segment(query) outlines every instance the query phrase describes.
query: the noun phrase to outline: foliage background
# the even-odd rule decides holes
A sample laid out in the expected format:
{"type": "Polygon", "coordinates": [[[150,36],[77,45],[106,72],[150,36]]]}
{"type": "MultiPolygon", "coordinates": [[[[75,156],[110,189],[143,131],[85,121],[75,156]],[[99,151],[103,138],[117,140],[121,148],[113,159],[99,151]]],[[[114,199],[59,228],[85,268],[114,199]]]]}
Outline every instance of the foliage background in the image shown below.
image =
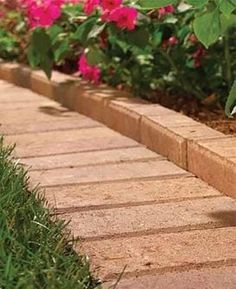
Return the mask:
{"type": "Polygon", "coordinates": [[[68,4],[63,6],[61,17],[54,22],[50,27],[31,29],[28,25],[25,11],[18,6],[8,12],[0,26],[1,43],[0,50],[0,56],[6,59],[16,59],[23,62],[29,62],[32,67],[41,67],[50,78],[52,69],[56,68],[67,73],[75,73],[78,69],[77,62],[84,50],[90,66],[99,66],[102,72],[102,80],[114,86],[132,91],[137,95],[153,100],[161,92],[189,97],[195,97],[199,103],[208,103],[223,106],[231,89],[230,97],[226,106],[226,112],[229,116],[235,103],[236,95],[236,85],[231,88],[236,77],[236,17],[235,12],[236,0],[188,0],[184,1],[164,0],[131,0],[124,1],[124,5],[135,7],[139,12],[136,29],[131,31],[117,28],[113,23],[107,23],[101,20],[101,13],[97,9],[89,16],[84,13],[82,4],[68,4]],[[160,16],[158,8],[171,4],[175,5],[175,12],[160,16]]]}

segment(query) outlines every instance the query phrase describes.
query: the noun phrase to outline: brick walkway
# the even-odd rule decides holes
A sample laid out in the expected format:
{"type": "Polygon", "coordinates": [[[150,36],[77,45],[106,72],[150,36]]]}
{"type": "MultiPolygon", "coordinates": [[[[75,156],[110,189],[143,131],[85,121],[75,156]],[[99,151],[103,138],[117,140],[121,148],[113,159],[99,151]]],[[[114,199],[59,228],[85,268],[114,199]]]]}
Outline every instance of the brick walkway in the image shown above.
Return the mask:
{"type": "Polygon", "coordinates": [[[152,152],[136,142],[84,116],[69,111],[58,104],[22,88],[0,81],[0,132],[6,135],[6,143],[17,143],[16,154],[24,165],[31,167],[30,175],[34,184],[40,182],[45,189],[47,200],[56,208],[56,212],[62,219],[71,220],[70,226],[75,236],[84,240],[75,250],[86,252],[91,258],[93,268],[101,279],[107,282],[104,287],[108,288],[126,266],[125,274],[117,289],[236,289],[236,201],[222,195],[217,191],[156,153],[152,152]]]}

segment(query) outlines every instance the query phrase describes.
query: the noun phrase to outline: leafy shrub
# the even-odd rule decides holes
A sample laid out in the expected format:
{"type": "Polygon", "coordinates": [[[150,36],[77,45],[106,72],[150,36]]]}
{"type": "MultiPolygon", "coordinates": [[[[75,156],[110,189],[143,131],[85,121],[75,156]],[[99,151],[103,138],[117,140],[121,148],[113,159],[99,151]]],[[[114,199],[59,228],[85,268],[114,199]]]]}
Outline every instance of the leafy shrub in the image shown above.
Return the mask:
{"type": "MultiPolygon", "coordinates": [[[[115,86],[123,86],[144,97],[153,97],[157,91],[194,96],[201,101],[210,96],[217,102],[224,104],[228,93],[236,76],[236,29],[235,0],[205,0],[201,1],[191,0],[182,1],[166,0],[115,0],[111,1],[103,0],[86,0],[84,5],[75,0],[49,0],[41,2],[35,6],[34,0],[21,0],[22,14],[25,18],[31,34],[28,50],[28,58],[31,65],[43,69],[49,77],[54,66],[69,72],[75,72],[79,69],[82,76],[97,83],[100,77],[106,82],[115,86]]],[[[235,104],[236,92],[232,88],[227,107],[227,115],[235,104]]]]}
{"type": "Polygon", "coordinates": [[[29,40],[29,31],[24,18],[23,17],[22,12],[17,9],[12,9],[12,7],[9,7],[0,3],[0,57],[4,59],[11,60],[16,59],[22,61],[26,61],[26,53],[25,49],[29,40]]]}

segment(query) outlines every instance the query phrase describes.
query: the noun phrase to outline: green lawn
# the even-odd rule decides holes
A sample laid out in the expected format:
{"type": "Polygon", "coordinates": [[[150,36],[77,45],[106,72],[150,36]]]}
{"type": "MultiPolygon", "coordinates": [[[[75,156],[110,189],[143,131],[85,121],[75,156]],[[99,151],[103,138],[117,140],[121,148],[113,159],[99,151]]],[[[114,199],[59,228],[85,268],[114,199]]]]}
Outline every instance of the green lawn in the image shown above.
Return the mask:
{"type": "Polygon", "coordinates": [[[4,147],[2,137],[0,140],[0,289],[41,289],[45,288],[50,289],[85,289],[100,288],[96,280],[92,278],[89,269],[89,265],[85,257],[77,255],[72,248],[72,243],[69,239],[69,232],[65,233],[65,223],[61,221],[52,220],[49,210],[45,208],[45,200],[40,196],[37,188],[30,192],[27,182],[28,180],[25,170],[19,165],[14,162],[11,156],[12,148],[4,147]]]}

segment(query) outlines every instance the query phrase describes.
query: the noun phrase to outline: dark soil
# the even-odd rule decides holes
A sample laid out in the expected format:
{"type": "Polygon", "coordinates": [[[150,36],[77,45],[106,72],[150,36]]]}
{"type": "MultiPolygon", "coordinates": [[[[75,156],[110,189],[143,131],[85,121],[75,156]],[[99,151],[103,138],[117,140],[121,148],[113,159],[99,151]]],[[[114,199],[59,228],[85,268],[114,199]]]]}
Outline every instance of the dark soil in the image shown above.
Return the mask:
{"type": "Polygon", "coordinates": [[[225,115],[223,107],[214,101],[214,96],[209,97],[203,102],[198,101],[196,98],[183,96],[171,95],[165,95],[162,93],[157,93],[152,96],[149,100],[155,103],[158,103],[166,107],[182,113],[186,115],[215,129],[225,134],[236,134],[236,118],[232,119],[229,118],[225,115]]]}

